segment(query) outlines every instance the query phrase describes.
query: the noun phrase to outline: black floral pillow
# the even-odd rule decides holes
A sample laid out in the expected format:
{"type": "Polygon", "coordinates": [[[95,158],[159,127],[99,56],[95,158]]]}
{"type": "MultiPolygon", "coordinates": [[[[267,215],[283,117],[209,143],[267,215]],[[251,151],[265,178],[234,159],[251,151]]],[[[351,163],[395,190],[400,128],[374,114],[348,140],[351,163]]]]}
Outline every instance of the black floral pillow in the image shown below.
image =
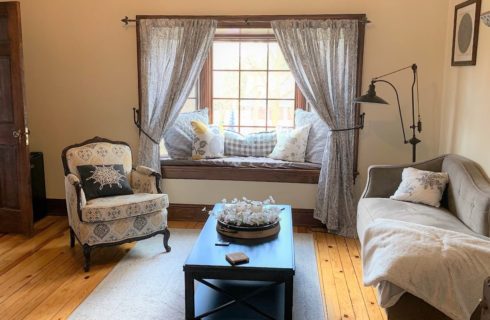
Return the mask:
{"type": "Polygon", "coordinates": [[[119,195],[124,195],[133,194],[133,193],[128,180],[124,172],[123,164],[113,164],[111,165],[87,165],[77,166],[81,178],[82,186],[87,201],[95,198],[119,195]]]}

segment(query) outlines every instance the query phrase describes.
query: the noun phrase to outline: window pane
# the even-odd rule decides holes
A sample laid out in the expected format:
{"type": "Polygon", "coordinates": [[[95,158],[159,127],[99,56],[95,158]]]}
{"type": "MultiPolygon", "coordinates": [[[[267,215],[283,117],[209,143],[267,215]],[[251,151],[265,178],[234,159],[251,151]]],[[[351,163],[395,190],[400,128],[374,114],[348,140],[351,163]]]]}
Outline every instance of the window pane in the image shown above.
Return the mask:
{"type": "Polygon", "coordinates": [[[231,71],[213,71],[213,98],[239,98],[239,72],[231,71]]]}
{"type": "Polygon", "coordinates": [[[289,70],[289,67],[286,62],[279,46],[277,43],[270,43],[269,46],[269,69],[272,70],[289,70]]]}
{"type": "Polygon", "coordinates": [[[266,98],[267,76],[267,72],[241,72],[240,75],[241,76],[240,81],[241,98],[266,98]]]}
{"type": "Polygon", "coordinates": [[[181,111],[180,112],[182,113],[196,111],[197,109],[197,99],[195,98],[188,98],[183,107],[181,111]]]}
{"type": "Polygon", "coordinates": [[[240,126],[266,126],[266,100],[240,100],[240,126]]]}
{"type": "Polygon", "coordinates": [[[214,42],[213,47],[213,69],[224,70],[239,70],[239,42],[214,42]]]}
{"type": "Polygon", "coordinates": [[[269,85],[268,98],[283,99],[294,99],[295,95],[295,82],[291,72],[287,71],[279,71],[275,72],[269,72],[269,85]]]}
{"type": "Polygon", "coordinates": [[[267,43],[247,42],[242,42],[241,45],[241,66],[240,66],[242,70],[267,70],[267,43]]]}
{"type": "Polygon", "coordinates": [[[216,124],[226,126],[238,126],[238,118],[239,114],[238,109],[238,100],[223,100],[213,99],[213,123],[216,124]]]}
{"type": "Polygon", "coordinates": [[[273,127],[279,126],[286,127],[294,127],[294,100],[269,100],[268,107],[268,126],[273,127]]]}

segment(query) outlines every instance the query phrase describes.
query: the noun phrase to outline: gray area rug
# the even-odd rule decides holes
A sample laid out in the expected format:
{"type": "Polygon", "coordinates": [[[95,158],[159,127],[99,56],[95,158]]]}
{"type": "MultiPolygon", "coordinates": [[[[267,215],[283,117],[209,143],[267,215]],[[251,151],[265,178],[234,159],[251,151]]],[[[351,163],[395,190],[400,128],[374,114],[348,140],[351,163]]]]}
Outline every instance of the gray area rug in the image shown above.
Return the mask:
{"type": "MultiPolygon", "coordinates": [[[[109,274],[72,314],[69,319],[73,320],[132,319],[144,320],[149,319],[159,319],[172,320],[185,318],[184,274],[182,267],[198,236],[200,230],[171,229],[170,244],[173,250],[169,253],[163,253],[162,237],[158,236],[139,242],[115,267],[109,274]]],[[[294,280],[294,300],[293,319],[316,320],[325,319],[323,301],[320,286],[313,238],[311,234],[300,234],[294,233],[295,249],[296,273],[294,280]]]]}

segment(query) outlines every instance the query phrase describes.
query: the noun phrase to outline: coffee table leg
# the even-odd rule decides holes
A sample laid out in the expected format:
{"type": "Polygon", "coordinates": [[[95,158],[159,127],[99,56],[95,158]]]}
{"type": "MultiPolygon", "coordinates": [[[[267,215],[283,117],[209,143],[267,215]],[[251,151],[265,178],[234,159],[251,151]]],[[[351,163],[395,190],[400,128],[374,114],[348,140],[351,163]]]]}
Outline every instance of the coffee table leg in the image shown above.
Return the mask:
{"type": "Polygon", "coordinates": [[[185,272],[185,309],[186,319],[188,320],[195,319],[195,308],[194,295],[195,297],[194,290],[194,281],[193,274],[190,272],[185,272]]]}
{"type": "Polygon", "coordinates": [[[292,318],[293,298],[293,277],[290,277],[286,279],[285,284],[285,299],[284,308],[285,306],[284,315],[284,319],[289,320],[293,319],[292,318]]]}

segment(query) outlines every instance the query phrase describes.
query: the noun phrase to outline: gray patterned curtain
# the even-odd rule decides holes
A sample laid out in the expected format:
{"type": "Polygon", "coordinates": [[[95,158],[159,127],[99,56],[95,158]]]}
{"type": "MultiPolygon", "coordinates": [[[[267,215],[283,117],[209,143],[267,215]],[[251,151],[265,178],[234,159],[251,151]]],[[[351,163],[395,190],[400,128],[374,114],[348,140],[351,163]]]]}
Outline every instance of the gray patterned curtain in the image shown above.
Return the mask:
{"type": "Polygon", "coordinates": [[[140,165],[148,166],[160,172],[159,151],[159,144],[154,143],[160,141],[165,131],[173,124],[189,95],[198,77],[210,48],[217,25],[217,21],[206,19],[140,19],[139,23],[140,57],[141,115],[141,122],[142,128],[150,137],[142,133],[139,140],[138,161],[140,165]]]}
{"type": "MultiPolygon", "coordinates": [[[[307,100],[331,130],[349,127],[355,125],[353,101],[356,93],[357,71],[358,37],[358,20],[288,20],[286,21],[272,21],[272,27],[285,58],[300,89],[307,100]]],[[[356,212],[353,194],[353,153],[354,131],[348,131],[338,132],[330,131],[323,156],[314,217],[326,225],[329,232],[349,237],[356,237],[356,212]]]]}

